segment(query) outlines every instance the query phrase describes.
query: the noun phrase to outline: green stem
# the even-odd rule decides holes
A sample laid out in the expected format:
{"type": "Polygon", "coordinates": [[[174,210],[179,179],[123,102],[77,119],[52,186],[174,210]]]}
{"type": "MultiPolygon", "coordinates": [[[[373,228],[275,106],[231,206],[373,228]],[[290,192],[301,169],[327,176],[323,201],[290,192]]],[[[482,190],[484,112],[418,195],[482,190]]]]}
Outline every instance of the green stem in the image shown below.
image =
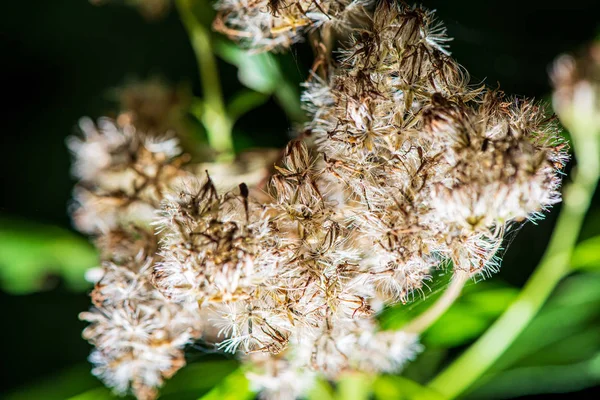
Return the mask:
{"type": "Polygon", "coordinates": [[[498,359],[510,346],[537,313],[558,283],[569,271],[569,262],[588,208],[597,184],[600,171],[599,162],[600,151],[597,137],[588,133],[574,136],[574,145],[579,165],[572,183],[565,188],[563,206],[547,250],[538,266],[516,299],[505,312],[479,340],[467,350],[445,370],[430,382],[429,387],[435,390],[449,399],[455,398],[467,391],[498,359]]]}
{"type": "Polygon", "coordinates": [[[409,322],[406,326],[402,327],[402,331],[420,334],[424,332],[436,322],[450,307],[460,295],[465,284],[469,278],[469,274],[461,270],[457,270],[454,275],[450,284],[446,290],[438,300],[428,309],[413,320],[409,322]]]}
{"type": "Polygon", "coordinates": [[[193,107],[192,111],[199,119],[206,129],[209,145],[217,152],[219,159],[230,159],[234,156],[232,135],[233,123],[227,114],[220,83],[219,73],[210,38],[210,33],[198,20],[193,11],[193,0],[175,0],[181,18],[190,38],[191,43],[195,53],[203,92],[203,99],[200,107],[193,107]]]}

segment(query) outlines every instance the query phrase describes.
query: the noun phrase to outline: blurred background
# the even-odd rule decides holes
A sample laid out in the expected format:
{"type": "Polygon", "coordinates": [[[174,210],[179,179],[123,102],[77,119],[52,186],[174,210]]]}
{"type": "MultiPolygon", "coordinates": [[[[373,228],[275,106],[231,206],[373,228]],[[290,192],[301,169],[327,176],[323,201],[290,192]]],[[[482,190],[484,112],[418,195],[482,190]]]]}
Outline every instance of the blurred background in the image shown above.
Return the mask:
{"type": "MultiPolygon", "coordinates": [[[[158,20],[149,21],[133,8],[108,5],[97,7],[84,0],[0,1],[0,86],[3,96],[0,142],[0,299],[4,321],[0,330],[0,352],[4,371],[0,376],[0,397],[8,393],[22,393],[57,377],[72,374],[71,382],[87,387],[99,385],[90,375],[86,359],[91,347],[79,336],[83,326],[76,315],[89,307],[88,287],[83,279],[83,270],[94,265],[95,255],[86,239],[73,231],[67,211],[73,183],[70,177],[70,156],[64,142],[82,116],[114,115],[118,108],[118,97],[113,89],[127,83],[157,77],[173,85],[200,94],[195,58],[185,31],[174,9],[158,20]]],[[[436,11],[448,28],[453,56],[470,71],[473,80],[500,87],[508,93],[547,99],[550,93],[547,70],[552,60],[560,53],[576,50],[600,34],[600,1],[517,1],[487,2],[471,0],[440,1],[424,0],[423,5],[436,11]]],[[[594,387],[600,380],[600,283],[597,272],[585,272],[568,279],[559,289],[533,332],[528,332],[505,362],[506,369],[472,393],[471,398],[513,398],[541,392],[531,384],[556,372],[564,384],[553,391],[575,393],[547,395],[543,398],[564,398],[598,393],[594,387]],[[536,334],[556,336],[526,351],[537,341],[536,334]]],[[[420,381],[476,338],[494,320],[535,268],[549,237],[558,208],[536,226],[527,222],[507,246],[501,271],[481,289],[467,289],[465,297],[446,318],[455,329],[441,338],[430,332],[428,350],[406,374],[420,381]]],[[[234,128],[236,150],[258,147],[283,147],[292,134],[293,118],[283,111],[281,98],[266,96],[259,107],[239,119],[234,128]]],[[[304,80],[313,58],[309,46],[299,45],[291,53],[275,56],[283,78],[300,94],[299,83],[304,80]]],[[[220,59],[219,68],[226,99],[242,89],[236,67],[220,59]]],[[[600,235],[600,198],[597,194],[581,236],[582,241],[600,235]]],[[[39,397],[27,396],[19,398],[62,398],[48,393],[39,397]]],[[[198,357],[191,349],[190,358],[198,357]]]]}

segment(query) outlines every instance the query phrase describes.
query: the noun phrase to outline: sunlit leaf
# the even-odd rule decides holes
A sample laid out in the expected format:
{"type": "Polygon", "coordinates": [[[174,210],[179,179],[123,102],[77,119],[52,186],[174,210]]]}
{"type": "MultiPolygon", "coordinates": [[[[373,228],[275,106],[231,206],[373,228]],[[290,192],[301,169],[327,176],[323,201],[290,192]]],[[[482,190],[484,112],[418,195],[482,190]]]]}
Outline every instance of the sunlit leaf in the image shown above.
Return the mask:
{"type": "Polygon", "coordinates": [[[430,345],[446,348],[458,346],[463,344],[479,336],[492,322],[487,318],[471,314],[472,309],[461,304],[457,304],[446,312],[431,328],[426,331],[422,340],[426,346],[430,345]]]}
{"type": "Polygon", "coordinates": [[[571,266],[573,269],[584,270],[600,269],[600,236],[595,236],[578,244],[574,250],[571,261],[571,266]]]}
{"type": "MultiPolygon", "coordinates": [[[[565,340],[582,333],[588,331],[598,316],[600,308],[600,274],[592,273],[588,273],[577,276],[573,276],[562,282],[550,300],[494,366],[495,371],[509,368],[521,361],[526,359],[531,365],[537,353],[553,352],[555,347],[565,340]]],[[[568,362],[572,359],[567,357],[563,362],[568,362]]],[[[554,354],[556,362],[559,354],[554,354]]]]}
{"type": "Polygon", "coordinates": [[[390,399],[401,400],[443,400],[444,398],[438,393],[404,377],[398,376],[385,375],[377,377],[372,386],[373,393],[376,400],[386,400],[390,399]]]}
{"type": "Polygon", "coordinates": [[[188,365],[178,372],[174,377],[169,380],[160,392],[160,398],[166,400],[170,399],[175,400],[196,399],[207,392],[226,378],[239,367],[239,363],[233,360],[219,360],[215,361],[205,361],[193,363],[188,365]]]}
{"type": "Polygon", "coordinates": [[[334,400],[335,393],[330,383],[323,379],[316,379],[314,384],[306,396],[308,400],[334,400]]]}
{"type": "Polygon", "coordinates": [[[0,277],[3,290],[13,293],[26,293],[43,289],[47,278],[51,275],[58,275],[62,277],[70,288],[76,290],[82,290],[90,286],[84,279],[84,274],[87,269],[96,265],[98,261],[96,252],[88,241],[62,228],[11,219],[3,218],[0,221],[0,277]]]}
{"type": "MultiPolygon", "coordinates": [[[[75,396],[69,398],[68,400],[110,400],[123,399],[115,395],[107,388],[103,387],[99,387],[85,392],[75,396]]],[[[132,397],[128,397],[129,399],[132,397]]]]}
{"type": "Polygon", "coordinates": [[[244,372],[240,369],[239,369],[229,375],[220,383],[214,387],[206,394],[198,400],[249,400],[255,398],[255,393],[250,389],[248,380],[246,378],[244,372]]]}
{"type": "Polygon", "coordinates": [[[460,346],[480,336],[509,305],[517,294],[517,289],[509,287],[496,287],[492,284],[482,283],[469,287],[450,308],[446,313],[424,333],[423,342],[428,346],[434,346],[444,348],[460,346]]]}
{"type": "Polygon", "coordinates": [[[228,41],[220,40],[214,40],[214,47],[215,53],[222,59],[238,68],[238,78],[243,85],[257,92],[269,95],[274,95],[280,105],[291,119],[297,121],[304,119],[305,116],[301,106],[299,88],[289,82],[282,72],[278,62],[272,54],[266,53],[253,54],[228,41]]]}
{"type": "Polygon", "coordinates": [[[502,314],[515,298],[518,293],[517,289],[513,287],[505,287],[485,282],[483,282],[476,285],[480,288],[473,288],[477,290],[465,291],[464,297],[461,297],[459,301],[462,304],[468,305],[477,311],[477,315],[495,318],[502,314]]]}
{"type": "MultiPolygon", "coordinates": [[[[442,348],[455,347],[474,339],[484,332],[491,324],[508,306],[517,294],[517,289],[487,282],[481,282],[477,284],[469,283],[464,289],[462,294],[443,316],[425,332],[422,340],[426,346],[430,346],[442,348]]],[[[446,289],[451,278],[452,274],[445,269],[440,269],[433,281],[435,286],[431,288],[431,293],[425,292],[425,298],[417,300],[406,305],[398,305],[384,311],[379,319],[383,329],[400,329],[404,325],[429,308],[443,293],[446,289]]]]}
{"type": "Polygon", "coordinates": [[[373,378],[365,374],[354,372],[346,373],[341,376],[336,383],[337,389],[334,398],[336,400],[364,400],[368,399],[370,394],[373,378]]]}
{"type": "Polygon", "coordinates": [[[224,60],[238,68],[238,78],[242,84],[255,91],[267,94],[272,94],[281,82],[281,74],[277,63],[273,56],[268,53],[261,53],[253,54],[242,49],[233,43],[222,40],[216,40],[214,44],[215,53],[224,60]]]}
{"type": "Polygon", "coordinates": [[[478,399],[505,399],[528,395],[572,392],[600,385],[600,353],[597,353],[587,360],[579,363],[564,365],[547,365],[518,368],[496,374],[489,380],[470,394],[469,398],[478,399]]]}

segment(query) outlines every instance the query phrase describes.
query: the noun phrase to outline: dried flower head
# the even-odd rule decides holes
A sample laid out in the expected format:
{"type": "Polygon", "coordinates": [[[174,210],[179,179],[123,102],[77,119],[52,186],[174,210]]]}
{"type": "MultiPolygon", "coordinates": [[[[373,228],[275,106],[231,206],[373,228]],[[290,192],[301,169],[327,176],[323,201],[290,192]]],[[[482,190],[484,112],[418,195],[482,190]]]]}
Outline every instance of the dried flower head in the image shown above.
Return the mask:
{"type": "Polygon", "coordinates": [[[186,166],[169,141],[151,141],[136,131],[104,125],[98,129],[88,122],[83,125],[86,139],[70,141],[76,155],[75,174],[82,179],[76,198],[84,211],[75,211],[75,221],[81,229],[95,234],[107,264],[92,296],[98,310],[82,316],[93,323],[84,335],[108,358],[93,356],[97,374],[121,391],[131,387],[139,398],[150,398],[163,380],[181,366],[180,349],[208,325],[219,333],[209,338],[223,351],[243,353],[252,386],[270,399],[302,397],[319,375],[335,381],[345,371],[395,372],[420,351],[417,333],[380,331],[375,315],[383,306],[408,302],[424,292],[434,269],[446,267],[465,277],[494,272],[500,264],[496,254],[508,229],[517,221],[541,218],[541,213],[559,200],[559,172],[567,160],[565,146],[541,104],[470,85],[468,75],[449,55],[445,30],[428,10],[387,1],[319,2],[256,2],[222,1],[217,28],[259,50],[286,48],[310,30],[324,38],[333,27],[339,40],[337,58],[326,59],[327,67],[307,81],[303,101],[311,119],[306,128],[313,141],[291,140],[275,168],[264,193],[234,177],[226,184],[218,184],[198,166],[186,166]],[[170,339],[154,348],[153,335],[170,339]],[[133,324],[139,335],[129,338],[133,324]],[[98,153],[96,160],[84,155],[98,153]],[[141,213],[133,204],[145,207],[141,213]]]}
{"type": "Polygon", "coordinates": [[[556,60],[552,69],[551,78],[555,89],[553,95],[553,105],[562,121],[569,127],[574,127],[580,124],[586,124],[581,131],[600,131],[600,44],[596,43],[589,46],[580,57],[576,58],[570,55],[563,55],[556,60]]]}
{"type": "Polygon", "coordinates": [[[215,5],[219,12],[214,24],[215,29],[232,38],[240,41],[249,47],[261,50],[280,50],[288,48],[293,44],[303,40],[303,34],[316,31],[324,32],[351,29],[348,23],[357,15],[364,14],[363,9],[369,2],[364,0],[319,1],[311,0],[221,0],[215,5]]]}
{"type": "Polygon", "coordinates": [[[119,103],[119,113],[115,120],[121,126],[133,125],[139,130],[147,135],[163,135],[167,132],[174,131],[181,135],[184,128],[184,119],[191,100],[191,95],[185,87],[172,87],[159,78],[153,78],[143,81],[133,81],[114,91],[119,103]]]}

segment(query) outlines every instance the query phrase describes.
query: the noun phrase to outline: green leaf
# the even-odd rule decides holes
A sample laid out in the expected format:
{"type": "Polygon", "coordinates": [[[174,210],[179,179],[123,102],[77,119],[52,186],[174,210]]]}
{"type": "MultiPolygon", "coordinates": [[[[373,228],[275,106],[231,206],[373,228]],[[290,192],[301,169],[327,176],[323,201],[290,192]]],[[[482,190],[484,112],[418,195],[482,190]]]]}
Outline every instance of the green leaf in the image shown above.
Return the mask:
{"type": "MultiPolygon", "coordinates": [[[[513,367],[527,361],[528,364],[546,362],[548,356],[543,353],[558,351],[553,356],[553,362],[571,362],[573,358],[570,349],[562,350],[560,344],[573,337],[598,328],[596,321],[600,308],[600,274],[592,273],[588,273],[570,277],[560,284],[558,288],[550,300],[506,352],[500,358],[492,370],[499,371],[513,367]],[[537,362],[536,355],[543,355],[537,362]],[[560,359],[561,351],[564,358],[560,359]]],[[[579,343],[580,346],[592,345],[591,344],[579,343]]]]}
{"type": "Polygon", "coordinates": [[[495,374],[493,378],[472,392],[468,397],[475,399],[500,399],[539,394],[552,393],[562,393],[576,391],[595,386],[600,384],[600,352],[585,361],[567,365],[560,365],[525,367],[515,369],[495,374]]]}
{"type": "Polygon", "coordinates": [[[329,382],[321,378],[317,378],[313,386],[310,390],[306,396],[308,400],[335,400],[335,394],[333,389],[329,382]]]}
{"type": "Polygon", "coordinates": [[[387,375],[383,375],[376,378],[376,379],[372,386],[374,396],[376,400],[386,400],[390,399],[403,400],[444,400],[444,398],[438,393],[404,377],[387,375]]]}
{"type": "Polygon", "coordinates": [[[407,364],[402,372],[402,376],[421,384],[425,384],[432,379],[435,374],[446,357],[448,352],[445,349],[429,346],[421,353],[418,356],[415,360],[407,364]]]}
{"type": "Polygon", "coordinates": [[[222,59],[238,68],[238,78],[242,84],[255,91],[267,94],[272,94],[281,82],[281,73],[277,62],[271,54],[265,53],[252,54],[242,49],[238,46],[230,42],[216,39],[214,45],[215,53],[222,59]]]}
{"type": "Polygon", "coordinates": [[[69,288],[76,290],[83,290],[90,286],[84,279],[85,270],[98,264],[97,254],[92,246],[86,240],[67,230],[58,227],[5,218],[1,218],[0,223],[0,276],[2,288],[10,293],[21,294],[43,289],[47,277],[52,274],[60,275],[66,282],[69,288]]]}
{"type": "Polygon", "coordinates": [[[386,330],[397,330],[422,313],[430,307],[441,296],[448,285],[453,274],[446,268],[439,268],[434,272],[432,280],[432,286],[422,294],[416,294],[418,298],[407,304],[399,304],[385,309],[378,317],[381,329],[386,330]]]}
{"type": "Polygon", "coordinates": [[[423,343],[427,346],[447,348],[460,346],[480,336],[502,313],[510,304],[517,294],[517,289],[510,287],[498,287],[494,284],[483,282],[466,288],[463,294],[438,321],[431,326],[424,334],[423,343]]]}
{"type": "Polygon", "coordinates": [[[219,361],[207,361],[191,364],[185,367],[166,383],[165,387],[161,391],[161,399],[166,399],[170,398],[177,399],[181,398],[181,393],[185,392],[194,393],[194,398],[198,398],[198,396],[208,391],[222,381],[230,374],[237,369],[239,365],[236,361],[230,360],[221,360],[219,361]]]}
{"type": "MultiPolygon", "coordinates": [[[[69,369],[58,375],[7,396],[6,400],[26,400],[33,399],[56,400],[70,399],[75,400],[92,400],[115,399],[122,398],[113,394],[110,389],[103,386],[96,378],[91,375],[89,364],[84,364],[69,369]]],[[[164,387],[160,392],[160,399],[170,400],[197,399],[228,377],[231,373],[237,369],[239,364],[233,360],[213,360],[189,364],[177,373],[174,377],[167,381],[164,387]]]]}
{"type": "Polygon", "coordinates": [[[258,107],[263,104],[268,100],[269,96],[262,93],[250,90],[242,90],[231,99],[228,105],[228,114],[233,122],[235,121],[245,114],[253,109],[258,107]]]}
{"type": "Polygon", "coordinates": [[[450,309],[432,326],[426,331],[422,340],[425,346],[435,346],[445,348],[455,347],[463,344],[479,336],[492,322],[490,319],[475,315],[471,313],[472,309],[461,304],[457,304],[450,309]]]}
{"type": "Polygon", "coordinates": [[[600,349],[600,327],[597,323],[592,325],[583,331],[574,333],[551,344],[530,355],[524,357],[518,363],[519,366],[534,366],[549,365],[570,364],[580,362],[589,358],[590,354],[593,354],[600,349]]]}
{"type": "Polygon", "coordinates": [[[287,80],[282,71],[276,58],[271,53],[262,53],[254,54],[249,52],[230,42],[222,40],[215,40],[213,44],[215,53],[222,59],[238,68],[238,78],[243,85],[257,92],[267,95],[274,95],[277,99],[280,105],[285,111],[289,118],[295,121],[302,121],[305,117],[300,100],[300,94],[297,85],[291,83],[287,80]]]}
{"type": "Polygon", "coordinates": [[[242,369],[238,369],[229,375],[220,383],[199,399],[200,400],[249,400],[255,398],[255,393],[250,389],[249,384],[242,369]]]}
{"type": "Polygon", "coordinates": [[[587,270],[600,269],[600,236],[595,236],[578,244],[574,250],[571,261],[571,268],[578,270],[587,270]]]}
{"type": "MultiPolygon", "coordinates": [[[[444,348],[460,346],[477,337],[490,326],[493,321],[502,314],[517,294],[517,289],[489,282],[481,282],[477,284],[470,284],[465,287],[462,294],[443,316],[425,332],[422,340],[426,347],[439,347],[444,348]]],[[[429,294],[425,297],[407,305],[398,305],[385,310],[380,317],[380,324],[383,329],[388,330],[393,329],[397,330],[426,310],[440,297],[449,284],[452,274],[444,268],[440,268],[433,280],[434,286],[429,294]]]]}
{"type": "Polygon", "coordinates": [[[337,400],[364,400],[368,399],[371,391],[372,377],[362,373],[355,372],[342,374],[337,383],[337,390],[334,398],[337,400]]]}
{"type": "Polygon", "coordinates": [[[101,389],[101,384],[90,372],[90,366],[87,364],[82,364],[65,370],[55,375],[25,387],[5,396],[5,400],[28,400],[33,399],[56,400],[62,400],[76,395],[89,390],[97,390],[101,389]]]}
{"type": "Polygon", "coordinates": [[[185,398],[191,398],[196,399],[222,381],[238,368],[239,363],[233,360],[216,360],[214,361],[205,361],[193,363],[188,365],[182,369],[172,378],[168,380],[161,392],[160,399],[177,399],[181,400],[184,396],[184,392],[188,394],[185,398]]]}
{"type": "Polygon", "coordinates": [[[464,297],[460,298],[460,302],[470,306],[479,315],[484,317],[495,318],[499,317],[513,301],[518,293],[517,289],[513,287],[505,287],[492,283],[482,282],[475,287],[476,290],[469,291],[467,287],[464,297]]]}
{"type": "Polygon", "coordinates": [[[99,387],[85,392],[70,398],[67,400],[109,400],[124,399],[115,395],[107,388],[103,387],[99,387]]]}

